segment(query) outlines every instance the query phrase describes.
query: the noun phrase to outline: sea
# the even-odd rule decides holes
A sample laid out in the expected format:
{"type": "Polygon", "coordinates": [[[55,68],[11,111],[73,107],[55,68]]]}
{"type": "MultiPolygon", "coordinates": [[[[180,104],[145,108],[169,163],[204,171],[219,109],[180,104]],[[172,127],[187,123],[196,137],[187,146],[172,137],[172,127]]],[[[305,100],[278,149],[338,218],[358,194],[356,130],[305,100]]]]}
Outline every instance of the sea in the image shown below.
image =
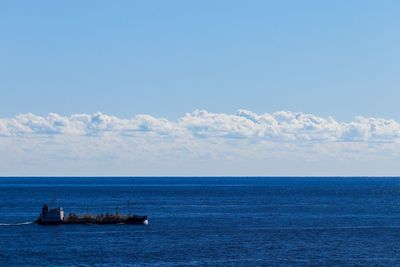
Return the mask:
{"type": "Polygon", "coordinates": [[[400,266],[400,178],[386,177],[85,177],[0,177],[0,266],[400,266]],[[71,212],[84,214],[111,213],[115,212],[148,215],[149,225],[74,225],[42,226],[34,223],[45,201],[50,205],[62,206],[67,214],[71,212]]]}

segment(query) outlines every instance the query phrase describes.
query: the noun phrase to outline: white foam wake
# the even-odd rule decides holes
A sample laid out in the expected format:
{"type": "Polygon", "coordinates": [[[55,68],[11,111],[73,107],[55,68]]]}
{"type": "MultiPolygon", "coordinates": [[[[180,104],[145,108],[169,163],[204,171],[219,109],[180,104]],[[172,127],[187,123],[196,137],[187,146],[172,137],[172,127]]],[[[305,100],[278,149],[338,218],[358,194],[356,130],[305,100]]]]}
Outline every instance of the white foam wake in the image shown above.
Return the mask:
{"type": "Polygon", "coordinates": [[[12,226],[27,225],[32,224],[35,222],[31,221],[30,222],[14,223],[0,223],[0,226],[12,226]]]}

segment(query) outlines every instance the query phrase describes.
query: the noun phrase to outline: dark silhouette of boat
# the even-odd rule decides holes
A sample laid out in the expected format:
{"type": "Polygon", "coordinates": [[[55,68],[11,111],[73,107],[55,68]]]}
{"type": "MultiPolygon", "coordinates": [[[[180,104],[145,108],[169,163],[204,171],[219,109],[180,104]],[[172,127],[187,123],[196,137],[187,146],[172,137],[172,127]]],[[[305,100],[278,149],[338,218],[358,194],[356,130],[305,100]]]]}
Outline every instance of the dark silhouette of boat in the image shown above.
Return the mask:
{"type": "Polygon", "coordinates": [[[95,215],[91,215],[87,214],[83,215],[78,215],[71,212],[68,216],[64,216],[64,211],[62,207],[58,207],[50,209],[47,204],[44,204],[40,215],[36,222],[41,225],[49,225],[72,224],[148,224],[147,216],[131,215],[127,215],[119,214],[118,209],[116,214],[108,214],[110,213],[95,215]]]}

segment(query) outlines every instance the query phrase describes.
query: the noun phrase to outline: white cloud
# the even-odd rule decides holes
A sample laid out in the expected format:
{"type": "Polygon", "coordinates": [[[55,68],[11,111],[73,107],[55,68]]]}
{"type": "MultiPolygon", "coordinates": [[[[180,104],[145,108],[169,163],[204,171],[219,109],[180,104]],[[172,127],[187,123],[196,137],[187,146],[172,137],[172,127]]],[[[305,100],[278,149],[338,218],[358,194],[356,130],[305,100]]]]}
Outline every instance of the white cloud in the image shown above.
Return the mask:
{"type": "MultiPolygon", "coordinates": [[[[339,122],[332,118],[324,118],[309,114],[281,111],[270,114],[259,115],[247,110],[238,110],[235,114],[213,113],[203,110],[196,110],[174,121],[147,115],[138,115],[130,119],[125,119],[100,113],[65,116],[51,113],[44,117],[28,113],[9,118],[0,118],[0,175],[10,174],[17,175],[26,173],[53,174],[59,170],[60,174],[103,174],[106,170],[115,172],[109,174],[156,174],[164,169],[172,175],[185,168],[186,174],[203,174],[205,170],[199,167],[203,164],[210,167],[209,174],[230,174],[217,169],[226,168],[235,171],[240,166],[239,162],[259,162],[250,169],[243,169],[243,174],[256,173],[262,175],[274,174],[279,162],[285,167],[285,162],[301,162],[299,166],[306,162],[319,162],[323,161],[327,164],[340,161],[378,162],[397,161],[400,156],[400,123],[390,119],[357,117],[352,122],[339,122]],[[267,164],[269,169],[264,169],[267,164]],[[115,171],[124,170],[120,173],[115,171]]],[[[287,167],[294,171],[294,167],[288,163],[287,167]]]]}
{"type": "Polygon", "coordinates": [[[84,114],[77,114],[67,117],[52,113],[45,117],[37,116],[30,113],[22,114],[10,119],[0,119],[0,135],[5,136],[38,135],[48,135],[57,134],[86,136],[84,135],[108,134],[119,135],[123,134],[134,135],[138,133],[150,135],[169,136],[190,136],[194,138],[232,138],[266,140],[279,142],[292,141],[300,142],[305,141],[334,141],[338,142],[345,141],[374,142],[397,142],[400,138],[400,125],[397,121],[378,118],[371,118],[357,117],[353,122],[338,122],[332,118],[324,118],[309,114],[281,111],[270,114],[258,115],[250,111],[242,109],[233,114],[213,113],[203,110],[197,110],[184,116],[175,122],[160,118],[155,118],[149,115],[138,115],[130,119],[123,119],[98,112],[92,115],[84,114]]]}

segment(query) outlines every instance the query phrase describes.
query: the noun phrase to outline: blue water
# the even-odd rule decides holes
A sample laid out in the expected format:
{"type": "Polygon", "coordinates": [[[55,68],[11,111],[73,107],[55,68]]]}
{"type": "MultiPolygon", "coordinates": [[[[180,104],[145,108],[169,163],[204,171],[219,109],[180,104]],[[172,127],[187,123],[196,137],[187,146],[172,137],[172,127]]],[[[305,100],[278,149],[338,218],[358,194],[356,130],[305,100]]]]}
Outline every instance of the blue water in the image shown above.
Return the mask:
{"type": "Polygon", "coordinates": [[[181,266],[194,265],[223,266],[390,266],[400,265],[400,178],[206,178],[202,177],[192,178],[50,178],[0,178],[0,266],[110,266],[132,266],[139,265],[181,266]],[[51,201],[54,195],[67,212],[85,213],[88,209],[90,213],[115,212],[115,207],[120,206],[121,212],[128,212],[127,201],[132,201],[131,212],[149,215],[149,225],[77,225],[43,226],[28,223],[36,218],[44,201],[51,201]]]}

